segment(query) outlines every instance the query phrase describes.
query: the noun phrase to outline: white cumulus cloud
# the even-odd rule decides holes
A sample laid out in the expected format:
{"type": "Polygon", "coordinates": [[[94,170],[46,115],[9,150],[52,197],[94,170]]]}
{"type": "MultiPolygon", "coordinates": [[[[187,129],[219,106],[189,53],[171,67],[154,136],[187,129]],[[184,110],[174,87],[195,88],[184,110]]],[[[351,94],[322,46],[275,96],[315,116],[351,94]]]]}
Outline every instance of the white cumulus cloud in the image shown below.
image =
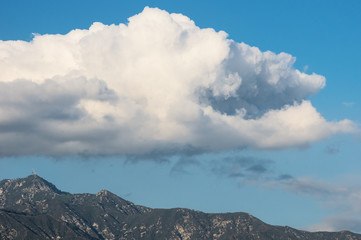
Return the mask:
{"type": "Polygon", "coordinates": [[[325,78],[321,75],[304,73],[294,68],[295,58],[286,53],[261,52],[258,48],[230,40],[225,32],[199,28],[186,16],[146,7],[143,12],[130,18],[128,24],[110,25],[95,23],[87,30],[76,29],[64,35],[35,35],[31,42],[19,41],[0,41],[0,152],[1,156],[24,155],[65,155],[82,154],[127,155],[138,156],[156,153],[172,154],[195,149],[202,151],[219,151],[247,147],[265,149],[279,149],[291,147],[302,147],[337,133],[352,132],[355,128],[351,121],[329,122],[322,117],[307,99],[325,86],[325,78]]]}

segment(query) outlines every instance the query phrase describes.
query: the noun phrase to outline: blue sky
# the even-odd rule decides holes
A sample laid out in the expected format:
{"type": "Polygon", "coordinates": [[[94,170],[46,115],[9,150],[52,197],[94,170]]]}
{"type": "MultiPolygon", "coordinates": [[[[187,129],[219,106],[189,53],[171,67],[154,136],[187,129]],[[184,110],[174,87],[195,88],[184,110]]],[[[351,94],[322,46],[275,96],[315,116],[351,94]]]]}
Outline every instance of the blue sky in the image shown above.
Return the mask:
{"type": "MultiPolygon", "coordinates": [[[[183,207],[209,212],[248,212],[268,223],[312,230],[349,230],[361,232],[361,211],[359,207],[361,156],[360,120],[361,54],[360,2],[318,1],[183,1],[32,1],[6,1],[0,10],[0,37],[3,49],[9,58],[0,61],[0,68],[8,70],[1,77],[4,98],[1,99],[0,140],[3,146],[1,150],[3,157],[0,161],[0,178],[15,178],[28,176],[34,170],[61,189],[72,193],[85,192],[95,193],[103,189],[107,189],[128,200],[141,205],[164,208],[183,207]],[[147,144],[134,140],[123,146],[124,138],[116,138],[122,150],[116,151],[118,144],[110,138],[116,130],[111,124],[100,127],[90,124],[79,138],[68,125],[58,132],[53,129],[82,114],[77,105],[73,106],[72,99],[95,100],[112,102],[115,94],[126,99],[145,95],[150,107],[131,121],[146,121],[141,117],[158,111],[159,102],[153,102],[152,93],[147,92],[149,82],[143,82],[144,92],[125,95],[119,90],[105,92],[102,98],[75,89],[87,80],[69,84],[69,61],[48,64],[43,57],[63,56],[51,47],[55,40],[41,36],[51,35],[62,36],[75,29],[88,29],[95,22],[109,24],[128,24],[128,18],[137,14],[141,15],[133,21],[140,31],[147,30],[141,13],[145,6],[162,9],[169,13],[179,13],[191,19],[200,29],[211,28],[213,32],[200,31],[204,39],[209,39],[211,49],[195,51],[196,55],[184,55],[187,63],[193,61],[189,68],[200,73],[195,80],[188,75],[187,68],[175,75],[166,67],[165,76],[175,76],[183,86],[181,75],[194,81],[205,78],[203,67],[193,59],[213,59],[221,59],[226,40],[216,32],[223,31],[235,42],[257,47],[261,52],[270,51],[276,54],[284,52],[296,57],[296,62],[286,72],[296,69],[309,75],[316,73],[312,81],[322,83],[322,75],[326,80],[325,87],[315,84],[310,87],[303,78],[286,77],[284,81],[305,82],[284,95],[288,102],[299,115],[286,119],[286,123],[296,127],[301,123],[315,120],[306,118],[305,113],[317,111],[325,120],[320,123],[303,139],[288,133],[280,133],[275,141],[266,141],[269,136],[260,130],[258,140],[240,137],[254,132],[241,125],[240,136],[230,137],[227,129],[213,132],[218,125],[209,125],[201,119],[191,118],[195,125],[184,125],[199,133],[194,139],[185,135],[182,147],[153,144],[154,135],[141,135],[147,144]],[[80,153],[76,145],[71,145],[73,135],[79,143],[81,138],[92,139],[83,143],[96,147],[97,151],[80,153]],[[12,48],[5,44],[11,40],[33,41],[34,33],[39,39],[37,47],[27,45],[23,48],[14,43],[12,48]],[[70,142],[68,150],[55,140],[48,146],[46,142],[54,139],[53,133],[61,135],[70,142]],[[291,101],[310,101],[312,108],[307,105],[292,105],[291,101]],[[65,71],[47,72],[54,64],[65,71]],[[63,94],[49,90],[54,88],[68,91],[63,94]],[[344,119],[349,119],[353,124],[338,124],[344,119]],[[50,88],[43,84],[43,79],[50,79],[50,88]],[[47,121],[49,116],[56,119],[56,123],[47,121]],[[208,56],[219,46],[220,51],[208,56]],[[42,49],[50,55],[41,55],[42,49]],[[68,106],[73,112],[64,111],[68,106]],[[187,144],[197,147],[188,149],[187,144]],[[19,49],[30,49],[28,53],[19,49]],[[23,78],[23,82],[12,82],[23,78]],[[64,100],[68,95],[70,103],[64,100]],[[133,148],[143,152],[138,154],[133,148]],[[35,72],[22,70],[28,68],[35,72]],[[34,86],[27,81],[36,82],[34,86]],[[19,111],[17,116],[11,113],[19,111]],[[55,143],[59,148],[52,148],[55,143]],[[60,111],[59,116],[53,112],[60,111]]],[[[224,115],[231,115],[222,104],[229,104],[228,97],[243,93],[231,89],[247,86],[242,70],[237,70],[242,79],[240,85],[221,81],[236,75],[227,75],[227,65],[222,73],[217,73],[221,86],[210,82],[209,89],[213,94],[208,100],[212,103],[213,110],[224,111],[221,117],[214,112],[208,117],[214,121],[234,121],[230,118],[223,119],[224,115]]],[[[108,58],[125,61],[115,53],[123,45],[106,45],[113,35],[100,35],[107,51],[93,39],[89,37],[86,47],[91,53],[88,57],[97,56],[96,60],[85,64],[96,64],[104,59],[103,67],[117,70],[117,65],[108,58]]],[[[129,62],[135,58],[132,54],[139,50],[141,55],[152,51],[157,40],[140,38],[135,34],[131,41],[136,48],[129,47],[129,62]]],[[[91,68],[76,77],[95,78],[100,81],[86,86],[97,87],[107,84],[109,89],[118,89],[112,77],[100,71],[93,75],[91,68]]],[[[244,115],[246,119],[260,119],[268,112],[277,119],[277,111],[269,106],[251,115],[244,115]]],[[[161,97],[168,82],[154,82],[161,97]]],[[[178,100],[186,103],[181,115],[187,115],[189,99],[181,95],[178,100]]],[[[195,50],[207,45],[205,40],[192,40],[195,50]]],[[[166,134],[174,129],[166,127],[165,140],[179,142],[166,134]]],[[[155,19],[163,13],[151,10],[149,14],[155,19]]],[[[101,110],[83,107],[96,116],[101,110]]],[[[78,45],[64,49],[72,54],[78,45]]],[[[152,67],[141,68],[152,76],[152,67]]],[[[283,104],[275,109],[286,111],[283,104]]],[[[153,34],[163,36],[162,29],[153,34]]],[[[134,133],[130,130],[130,137],[140,137],[134,133]]],[[[202,104],[194,106],[206,111],[202,104]]],[[[166,124],[174,123],[166,117],[166,124]]],[[[159,59],[163,59],[163,55],[154,55],[159,59]]],[[[253,110],[244,105],[248,113],[253,110]]],[[[193,28],[189,35],[199,30],[193,28]]],[[[267,101],[279,98],[275,95],[267,101]]],[[[171,36],[167,30],[164,36],[171,36]]],[[[134,82],[143,79],[141,75],[134,82]]],[[[154,67],[162,67],[161,62],[154,67]]]]}

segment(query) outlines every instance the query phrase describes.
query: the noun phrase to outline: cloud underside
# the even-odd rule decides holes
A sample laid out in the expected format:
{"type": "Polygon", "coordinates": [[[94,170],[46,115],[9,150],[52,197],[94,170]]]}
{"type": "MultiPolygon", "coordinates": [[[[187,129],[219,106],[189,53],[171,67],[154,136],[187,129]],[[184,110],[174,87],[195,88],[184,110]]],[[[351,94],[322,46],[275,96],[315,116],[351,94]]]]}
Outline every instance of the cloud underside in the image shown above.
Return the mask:
{"type": "Polygon", "coordinates": [[[325,77],[315,74],[306,74],[294,68],[295,58],[285,53],[261,52],[258,48],[230,40],[225,32],[199,28],[188,18],[180,14],[171,14],[158,9],[145,8],[143,12],[130,18],[128,24],[110,25],[95,23],[87,30],[74,30],[64,35],[36,35],[31,42],[17,41],[0,41],[0,152],[1,156],[26,155],[49,155],[53,156],[82,154],[91,155],[119,155],[140,156],[155,153],[182,153],[194,149],[199,152],[213,152],[238,148],[281,149],[291,147],[302,147],[337,133],[352,132],[354,128],[352,121],[327,122],[317,111],[308,99],[325,86],[325,77]]]}

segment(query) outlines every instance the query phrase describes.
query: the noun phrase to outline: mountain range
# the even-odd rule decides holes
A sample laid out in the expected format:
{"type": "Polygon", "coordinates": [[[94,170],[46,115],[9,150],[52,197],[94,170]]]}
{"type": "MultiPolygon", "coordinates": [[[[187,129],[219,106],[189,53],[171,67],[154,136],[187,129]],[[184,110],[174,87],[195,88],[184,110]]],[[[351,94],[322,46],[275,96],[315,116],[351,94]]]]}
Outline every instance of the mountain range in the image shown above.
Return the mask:
{"type": "Polygon", "coordinates": [[[231,239],[254,240],[298,240],[302,239],[317,240],[361,240],[361,235],[346,231],[336,232],[308,232],[285,226],[274,226],[267,224],[247,213],[207,213],[183,208],[165,209],[156,209],[140,206],[121,198],[106,190],[102,190],[96,194],[73,194],[59,190],[56,186],[37,175],[33,174],[27,177],[10,180],[7,179],[0,181],[0,240],[38,240],[42,239],[71,240],[155,239],[231,239]]]}

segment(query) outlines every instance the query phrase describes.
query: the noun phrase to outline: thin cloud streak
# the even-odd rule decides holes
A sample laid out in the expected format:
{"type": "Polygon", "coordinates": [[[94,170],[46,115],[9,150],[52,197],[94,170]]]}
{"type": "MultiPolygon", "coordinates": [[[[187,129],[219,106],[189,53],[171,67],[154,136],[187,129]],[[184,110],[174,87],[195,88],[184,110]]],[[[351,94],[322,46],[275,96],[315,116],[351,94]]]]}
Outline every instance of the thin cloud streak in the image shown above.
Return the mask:
{"type": "Polygon", "coordinates": [[[235,155],[227,157],[218,156],[209,157],[206,155],[200,157],[196,156],[179,158],[174,164],[170,174],[191,174],[194,170],[195,172],[204,171],[214,174],[219,177],[233,179],[240,188],[251,185],[257,187],[267,189],[281,189],[291,194],[313,199],[323,208],[332,210],[332,214],[325,217],[320,223],[305,227],[304,230],[315,231],[336,231],[347,230],[357,232],[361,232],[361,207],[359,203],[361,202],[361,185],[351,183],[359,182],[360,176],[354,176],[347,180],[341,177],[336,181],[323,181],[312,177],[300,176],[296,177],[288,173],[280,173],[277,168],[277,162],[269,159],[265,159],[248,156],[237,156],[235,155]]]}

